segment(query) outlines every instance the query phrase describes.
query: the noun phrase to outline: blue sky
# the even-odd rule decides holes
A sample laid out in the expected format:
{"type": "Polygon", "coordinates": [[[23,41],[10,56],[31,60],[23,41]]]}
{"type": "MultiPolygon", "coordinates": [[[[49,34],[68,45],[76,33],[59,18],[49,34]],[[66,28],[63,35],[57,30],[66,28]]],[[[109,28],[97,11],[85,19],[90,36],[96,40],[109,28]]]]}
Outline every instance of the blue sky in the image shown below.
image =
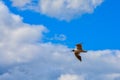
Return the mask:
{"type": "Polygon", "coordinates": [[[82,42],[87,50],[95,50],[112,49],[120,49],[119,44],[120,46],[120,35],[119,37],[120,31],[119,33],[120,27],[120,14],[119,16],[120,12],[119,10],[120,4],[119,6],[120,1],[106,0],[99,6],[95,9],[93,13],[89,14],[84,14],[81,16],[71,20],[70,21],[60,20],[46,16],[47,15],[40,14],[31,10],[24,10],[22,11],[19,9],[11,6],[13,5],[9,3],[11,2],[5,0],[6,4],[8,4],[9,8],[13,13],[21,15],[24,19],[22,20],[26,23],[33,24],[42,24],[46,26],[49,30],[50,32],[47,34],[46,35],[47,37],[51,37],[55,35],[56,34],[63,34],[68,38],[64,41],[51,40],[53,41],[51,42],[58,43],[67,45],[70,47],[74,47],[75,44],[78,43],[82,42]]]}
{"type": "Polygon", "coordinates": [[[120,4],[119,6],[120,1],[110,0],[0,0],[0,80],[58,80],[120,80],[120,46],[119,48],[120,42],[120,31],[119,33],[120,27],[120,10],[119,12],[120,4]],[[87,54],[80,54],[82,57],[82,62],[79,62],[71,51],[75,47],[76,43],[82,43],[85,50],[87,50],[87,54]]]}

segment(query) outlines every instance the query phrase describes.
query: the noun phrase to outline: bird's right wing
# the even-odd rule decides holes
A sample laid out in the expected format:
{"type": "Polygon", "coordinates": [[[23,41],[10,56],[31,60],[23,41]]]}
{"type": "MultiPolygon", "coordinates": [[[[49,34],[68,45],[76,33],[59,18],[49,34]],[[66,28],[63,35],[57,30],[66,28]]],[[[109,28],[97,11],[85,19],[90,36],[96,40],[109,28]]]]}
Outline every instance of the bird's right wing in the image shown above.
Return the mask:
{"type": "Polygon", "coordinates": [[[76,46],[78,50],[82,50],[82,45],[80,44],[76,44],[76,46]]]}

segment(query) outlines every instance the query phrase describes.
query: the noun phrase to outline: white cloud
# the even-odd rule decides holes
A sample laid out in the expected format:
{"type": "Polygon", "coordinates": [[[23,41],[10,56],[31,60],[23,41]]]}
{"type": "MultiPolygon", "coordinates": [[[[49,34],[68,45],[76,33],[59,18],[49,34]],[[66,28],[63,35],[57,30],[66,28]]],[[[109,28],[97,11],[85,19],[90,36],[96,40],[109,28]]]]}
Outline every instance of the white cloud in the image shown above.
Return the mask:
{"type": "Polygon", "coordinates": [[[118,73],[112,73],[114,74],[110,74],[103,76],[108,80],[119,80],[120,78],[120,74],[118,73]]]}
{"type": "Polygon", "coordinates": [[[64,74],[66,75],[61,75],[59,79],[58,77],[58,80],[84,80],[84,76],[82,76],[71,74],[64,74]]]}
{"type": "Polygon", "coordinates": [[[13,3],[12,2],[13,6],[22,7],[23,7],[31,3],[32,0],[11,0],[13,3]]]}
{"type": "Polygon", "coordinates": [[[32,0],[21,1],[23,0],[10,0],[12,1],[14,6],[19,7],[24,7],[25,9],[25,5],[29,10],[29,8],[39,12],[42,14],[52,17],[62,20],[66,20],[68,21],[72,19],[80,16],[87,13],[93,13],[94,9],[98,6],[104,1],[102,0],[40,0],[36,3],[34,3],[34,0],[30,1],[32,0]],[[26,4],[30,3],[29,4],[29,5],[26,4]],[[37,4],[35,5],[32,4],[37,4]],[[20,5],[19,3],[20,1],[20,5]]]}
{"type": "Polygon", "coordinates": [[[42,33],[47,30],[46,29],[44,26],[40,25],[33,25],[27,24],[23,22],[21,17],[17,15],[10,13],[7,7],[1,2],[0,3],[0,32],[0,66],[2,66],[4,64],[8,65],[16,63],[26,62],[32,59],[33,56],[37,54],[36,53],[32,53],[37,51],[37,46],[32,43],[34,43],[39,40],[40,41],[42,37],[42,33]]]}
{"type": "Polygon", "coordinates": [[[41,13],[49,16],[57,18],[61,20],[70,20],[74,18],[75,17],[81,16],[83,14],[88,13],[92,13],[96,7],[102,3],[102,0],[40,0],[40,9],[41,13]]]}
{"type": "MultiPolygon", "coordinates": [[[[22,65],[19,65],[10,69],[0,77],[1,80],[6,80],[7,77],[7,80],[20,80],[24,78],[26,80],[40,80],[38,79],[45,80],[65,80],[69,79],[74,80],[104,80],[108,79],[113,80],[120,79],[120,63],[119,65],[120,59],[116,53],[118,53],[118,50],[111,50],[93,51],[89,51],[85,54],[81,54],[83,61],[81,62],[75,58],[75,57],[70,50],[70,49],[63,45],[55,45],[51,43],[45,43],[39,45],[39,50],[40,54],[37,55],[38,57],[30,62],[22,65]]],[[[120,51],[119,52],[120,54],[120,51]]]]}
{"type": "Polygon", "coordinates": [[[53,40],[60,41],[64,41],[68,38],[63,34],[55,34],[54,36],[49,38],[47,37],[48,40],[53,40]]]}
{"type": "Polygon", "coordinates": [[[1,2],[0,3],[0,52],[0,80],[58,80],[62,80],[66,79],[79,80],[79,79],[84,80],[120,80],[120,63],[119,65],[120,59],[120,50],[105,50],[93,51],[89,51],[85,54],[81,54],[83,61],[81,62],[77,60],[73,53],[72,54],[71,49],[66,46],[58,44],[46,43],[36,43],[38,40],[42,38],[43,34],[42,33],[47,30],[44,26],[40,25],[31,25],[23,22],[21,17],[17,15],[11,13],[5,5],[1,2]],[[7,67],[7,69],[3,71],[1,70],[5,67],[7,67]],[[9,66],[9,65],[15,65],[10,67],[9,66]]]}

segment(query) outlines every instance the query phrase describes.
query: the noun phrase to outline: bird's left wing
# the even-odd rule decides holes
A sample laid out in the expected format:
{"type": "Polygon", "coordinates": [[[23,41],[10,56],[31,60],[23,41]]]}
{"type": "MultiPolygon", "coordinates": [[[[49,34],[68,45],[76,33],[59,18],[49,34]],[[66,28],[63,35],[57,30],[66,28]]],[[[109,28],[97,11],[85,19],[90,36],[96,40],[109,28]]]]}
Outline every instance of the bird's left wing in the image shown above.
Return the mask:
{"type": "Polygon", "coordinates": [[[76,54],[75,53],[76,58],[80,60],[81,62],[82,60],[82,59],[80,55],[76,54]]]}

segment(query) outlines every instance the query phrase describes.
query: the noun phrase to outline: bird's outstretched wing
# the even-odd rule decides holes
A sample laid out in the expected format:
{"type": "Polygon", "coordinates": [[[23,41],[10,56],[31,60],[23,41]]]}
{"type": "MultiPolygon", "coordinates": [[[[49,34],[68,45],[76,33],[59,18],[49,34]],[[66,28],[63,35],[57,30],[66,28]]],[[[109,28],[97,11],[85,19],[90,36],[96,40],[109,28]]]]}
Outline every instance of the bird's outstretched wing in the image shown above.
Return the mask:
{"type": "Polygon", "coordinates": [[[76,46],[78,50],[82,50],[82,45],[80,44],[76,44],[76,46]]]}
{"type": "Polygon", "coordinates": [[[82,59],[80,55],[79,54],[75,54],[76,58],[80,60],[81,62],[82,60],[82,59]]]}

